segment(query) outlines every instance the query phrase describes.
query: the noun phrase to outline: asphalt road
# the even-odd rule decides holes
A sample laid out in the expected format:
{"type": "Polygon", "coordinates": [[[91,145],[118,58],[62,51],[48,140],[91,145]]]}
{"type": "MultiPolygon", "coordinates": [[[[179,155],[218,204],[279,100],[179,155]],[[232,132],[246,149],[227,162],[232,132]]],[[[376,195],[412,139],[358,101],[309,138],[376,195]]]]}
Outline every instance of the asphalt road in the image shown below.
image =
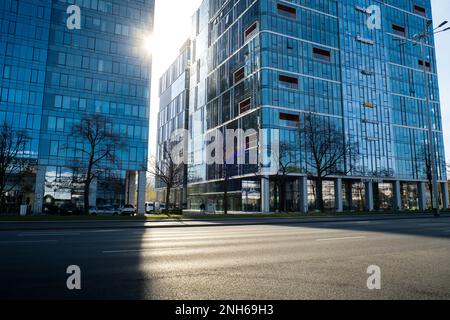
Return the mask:
{"type": "Polygon", "coordinates": [[[277,223],[262,225],[149,228],[120,228],[120,224],[114,224],[112,228],[101,227],[60,229],[39,230],[0,231],[0,299],[450,299],[450,217],[443,217],[438,219],[367,220],[343,222],[321,222],[305,224],[289,224],[277,223]],[[81,290],[69,291],[66,286],[66,267],[77,264],[81,270],[81,290]],[[368,290],[367,285],[367,269],[371,264],[381,267],[381,290],[368,290]]]}

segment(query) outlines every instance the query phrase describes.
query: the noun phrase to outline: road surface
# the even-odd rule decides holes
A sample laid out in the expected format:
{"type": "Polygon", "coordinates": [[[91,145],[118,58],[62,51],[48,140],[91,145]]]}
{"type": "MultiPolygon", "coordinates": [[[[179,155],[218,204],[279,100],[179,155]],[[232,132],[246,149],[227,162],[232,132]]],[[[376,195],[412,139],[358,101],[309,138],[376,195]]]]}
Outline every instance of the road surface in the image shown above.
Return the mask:
{"type": "Polygon", "coordinates": [[[24,226],[23,230],[0,231],[0,299],[450,299],[450,217],[437,218],[386,220],[366,220],[342,222],[325,222],[290,224],[276,223],[261,225],[215,225],[200,227],[144,228],[121,228],[119,223],[95,227],[95,222],[88,228],[55,228],[54,222],[49,230],[29,230],[24,226]],[[66,268],[71,265],[78,265],[81,271],[81,290],[68,290],[66,284],[66,268]],[[367,268],[373,264],[381,268],[381,290],[368,290],[367,285],[367,268]]]}

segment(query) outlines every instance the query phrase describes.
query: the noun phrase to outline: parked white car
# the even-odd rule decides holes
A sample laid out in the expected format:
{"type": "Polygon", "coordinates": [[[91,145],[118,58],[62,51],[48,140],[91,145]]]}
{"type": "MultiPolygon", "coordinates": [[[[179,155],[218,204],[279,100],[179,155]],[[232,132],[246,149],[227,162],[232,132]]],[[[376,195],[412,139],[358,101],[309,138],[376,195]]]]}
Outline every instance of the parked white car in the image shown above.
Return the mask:
{"type": "Polygon", "coordinates": [[[135,216],[136,214],[136,209],[133,205],[127,204],[129,205],[122,206],[119,210],[121,215],[124,216],[135,216]]]}
{"type": "Polygon", "coordinates": [[[150,214],[155,212],[156,210],[155,211],[155,206],[154,202],[146,202],[145,206],[145,210],[147,214],[150,214]]]}
{"type": "Polygon", "coordinates": [[[97,209],[97,213],[98,215],[109,216],[115,216],[119,214],[119,209],[111,205],[106,205],[102,206],[99,206],[97,209]]]}

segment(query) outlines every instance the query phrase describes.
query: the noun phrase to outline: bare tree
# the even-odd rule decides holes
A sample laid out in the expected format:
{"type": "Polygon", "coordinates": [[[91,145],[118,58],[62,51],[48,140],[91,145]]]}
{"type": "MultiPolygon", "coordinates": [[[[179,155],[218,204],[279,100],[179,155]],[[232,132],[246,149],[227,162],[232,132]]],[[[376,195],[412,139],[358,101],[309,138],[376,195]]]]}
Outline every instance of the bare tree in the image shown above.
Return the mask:
{"type": "Polygon", "coordinates": [[[294,172],[298,171],[298,163],[296,163],[296,154],[299,150],[299,146],[295,144],[286,142],[281,142],[279,145],[279,151],[274,156],[277,163],[277,172],[272,178],[274,182],[274,192],[275,208],[282,212],[287,211],[286,204],[286,186],[289,180],[289,175],[294,172]]]}
{"type": "Polygon", "coordinates": [[[424,164],[424,167],[422,167],[422,172],[425,176],[427,180],[428,187],[430,192],[430,198],[433,204],[434,195],[433,180],[432,166],[430,150],[429,146],[425,144],[419,147],[417,152],[418,156],[418,160],[424,164]]]}
{"type": "Polygon", "coordinates": [[[89,202],[90,188],[93,181],[100,176],[105,169],[110,169],[111,165],[117,162],[117,157],[116,152],[125,146],[122,138],[116,134],[107,126],[107,122],[105,117],[97,114],[88,116],[82,119],[80,123],[74,125],[72,129],[72,135],[79,138],[83,142],[83,146],[74,148],[76,153],[82,154],[83,158],[81,169],[85,169],[81,175],[83,184],[84,210],[85,214],[89,214],[89,202]]]}
{"type": "Polygon", "coordinates": [[[17,185],[21,183],[23,178],[29,172],[30,166],[30,161],[24,155],[29,138],[24,131],[16,131],[10,125],[5,122],[1,127],[0,132],[0,212],[4,210],[6,199],[6,194],[14,189],[17,185]]]}
{"type": "Polygon", "coordinates": [[[278,145],[278,151],[272,153],[274,163],[275,161],[276,171],[274,169],[274,174],[269,177],[264,177],[261,173],[262,167],[259,165],[259,170],[254,174],[265,179],[271,179],[274,183],[274,204],[275,210],[282,212],[287,211],[286,198],[286,188],[287,184],[290,180],[290,174],[299,172],[300,170],[296,155],[300,152],[300,148],[298,144],[286,142],[280,142],[278,145]]]}
{"type": "Polygon", "coordinates": [[[305,117],[305,121],[299,126],[299,138],[300,148],[306,151],[306,166],[305,170],[309,177],[316,181],[316,203],[317,209],[323,211],[324,207],[323,190],[323,183],[326,178],[331,175],[346,175],[354,169],[353,163],[357,160],[359,152],[358,144],[346,141],[343,131],[336,125],[331,122],[314,115],[309,114],[305,117]]]}
{"type": "Polygon", "coordinates": [[[155,180],[159,181],[165,186],[166,192],[165,196],[166,208],[166,212],[169,212],[171,206],[171,202],[170,198],[172,190],[183,186],[185,179],[185,164],[178,161],[180,155],[176,154],[177,150],[175,148],[173,143],[168,142],[163,144],[163,152],[162,157],[159,161],[155,161],[153,167],[153,171],[149,171],[155,178],[155,180]]]}

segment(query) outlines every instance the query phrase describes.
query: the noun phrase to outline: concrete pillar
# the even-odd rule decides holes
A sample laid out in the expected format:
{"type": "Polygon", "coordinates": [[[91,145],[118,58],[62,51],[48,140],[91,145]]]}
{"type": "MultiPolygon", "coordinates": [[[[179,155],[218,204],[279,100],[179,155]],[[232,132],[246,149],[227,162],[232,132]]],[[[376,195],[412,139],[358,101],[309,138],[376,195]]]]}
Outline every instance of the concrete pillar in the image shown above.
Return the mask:
{"type": "Polygon", "coordinates": [[[270,213],[270,184],[269,177],[264,177],[262,178],[261,179],[261,212],[264,213],[270,213]]]}
{"type": "Polygon", "coordinates": [[[337,212],[343,212],[343,203],[342,184],[342,178],[337,178],[335,181],[335,207],[337,208],[335,208],[337,212]]]}
{"type": "Polygon", "coordinates": [[[309,210],[308,205],[308,180],[306,176],[302,177],[300,177],[298,181],[299,185],[298,187],[299,191],[299,211],[302,213],[308,213],[309,210]]]}
{"type": "Polygon", "coordinates": [[[418,196],[419,210],[422,211],[427,211],[427,201],[426,186],[425,182],[419,182],[418,185],[418,196]]]}
{"type": "Polygon", "coordinates": [[[370,212],[374,211],[374,197],[373,182],[370,181],[365,183],[365,190],[366,206],[366,210],[370,212]]]}
{"type": "Polygon", "coordinates": [[[97,204],[96,202],[97,200],[97,194],[98,182],[97,178],[94,178],[90,185],[89,196],[89,206],[94,206],[94,208],[97,204]]]}
{"type": "Polygon", "coordinates": [[[143,215],[147,212],[145,212],[146,193],[147,177],[147,173],[144,171],[140,171],[138,174],[138,186],[137,207],[137,212],[139,215],[143,215]]]}
{"type": "Polygon", "coordinates": [[[445,210],[449,208],[449,195],[448,182],[443,182],[442,185],[441,189],[443,194],[443,209],[445,210]]]}
{"type": "Polygon", "coordinates": [[[38,166],[37,169],[35,185],[35,198],[34,202],[33,213],[34,215],[38,215],[42,214],[43,206],[43,202],[45,190],[45,184],[46,166],[38,166]]]}
{"type": "Polygon", "coordinates": [[[126,184],[126,191],[125,204],[128,204],[135,205],[136,185],[136,172],[132,171],[128,171],[127,173],[126,184]]]}
{"type": "Polygon", "coordinates": [[[402,209],[402,200],[401,185],[400,181],[396,181],[394,182],[393,183],[393,207],[394,211],[401,211],[402,209]]]}

